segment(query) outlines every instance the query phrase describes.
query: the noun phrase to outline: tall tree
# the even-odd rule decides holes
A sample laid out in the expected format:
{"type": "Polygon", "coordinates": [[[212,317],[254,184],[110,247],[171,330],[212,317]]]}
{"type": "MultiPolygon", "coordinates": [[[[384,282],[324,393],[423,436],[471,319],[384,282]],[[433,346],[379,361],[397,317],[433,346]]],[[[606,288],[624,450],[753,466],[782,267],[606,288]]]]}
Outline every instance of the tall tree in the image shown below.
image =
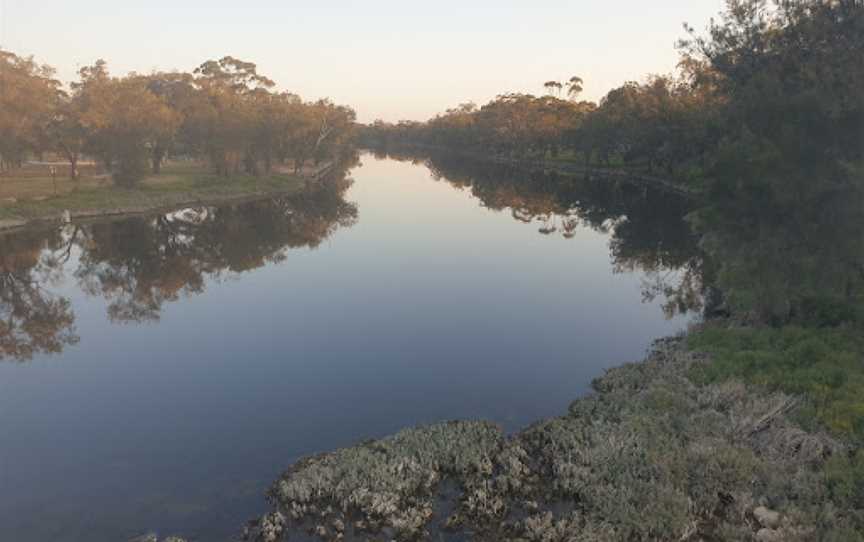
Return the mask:
{"type": "Polygon", "coordinates": [[[0,49],[0,172],[21,166],[28,152],[40,152],[44,150],[45,128],[51,119],[52,111],[57,101],[60,83],[54,79],[54,70],[50,67],[38,64],[32,57],[25,58],[0,49]]]}
{"type": "Polygon", "coordinates": [[[568,97],[575,100],[583,91],[583,80],[577,76],[573,76],[568,80],[567,85],[567,91],[568,97]]]}
{"type": "Polygon", "coordinates": [[[181,119],[162,98],[150,91],[140,78],[131,76],[123,79],[109,78],[87,89],[88,106],[82,117],[82,123],[89,132],[97,147],[103,149],[103,158],[110,167],[115,183],[126,186],[133,185],[145,176],[153,147],[172,137],[181,119]]]}

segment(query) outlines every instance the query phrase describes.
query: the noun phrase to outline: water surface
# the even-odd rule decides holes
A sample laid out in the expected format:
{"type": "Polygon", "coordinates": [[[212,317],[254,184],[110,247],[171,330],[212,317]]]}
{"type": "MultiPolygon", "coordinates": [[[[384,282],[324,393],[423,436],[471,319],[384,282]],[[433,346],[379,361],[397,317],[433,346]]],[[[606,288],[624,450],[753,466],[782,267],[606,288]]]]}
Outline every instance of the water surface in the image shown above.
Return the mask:
{"type": "Polygon", "coordinates": [[[0,421],[0,541],[119,541],[150,531],[205,540],[230,540],[244,521],[265,509],[262,493],[282,469],[301,456],[391,433],[406,426],[459,418],[488,418],[513,431],[542,417],[560,414],[605,368],[640,358],[652,340],[683,329],[687,316],[672,316],[688,299],[693,245],[681,220],[686,206],[649,190],[600,182],[568,183],[435,160],[416,162],[365,155],[350,177],[295,197],[0,236],[0,421]]]}

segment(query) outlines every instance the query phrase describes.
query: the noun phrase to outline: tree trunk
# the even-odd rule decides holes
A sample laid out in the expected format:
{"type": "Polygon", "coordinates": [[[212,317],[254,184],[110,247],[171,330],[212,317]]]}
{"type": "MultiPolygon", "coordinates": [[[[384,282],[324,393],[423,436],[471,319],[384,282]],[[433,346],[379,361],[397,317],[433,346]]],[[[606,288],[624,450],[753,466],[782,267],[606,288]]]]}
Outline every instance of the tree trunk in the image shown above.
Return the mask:
{"type": "Polygon", "coordinates": [[[247,150],[244,155],[243,162],[244,169],[246,174],[257,176],[259,175],[258,160],[253,151],[247,150]]]}
{"type": "Polygon", "coordinates": [[[152,173],[155,175],[159,175],[161,172],[162,163],[165,155],[165,151],[158,144],[153,149],[151,158],[152,162],[152,173]]]}
{"type": "Polygon", "coordinates": [[[70,164],[70,179],[74,181],[79,178],[78,165],[78,157],[75,155],[71,155],[68,157],[70,164]]]}

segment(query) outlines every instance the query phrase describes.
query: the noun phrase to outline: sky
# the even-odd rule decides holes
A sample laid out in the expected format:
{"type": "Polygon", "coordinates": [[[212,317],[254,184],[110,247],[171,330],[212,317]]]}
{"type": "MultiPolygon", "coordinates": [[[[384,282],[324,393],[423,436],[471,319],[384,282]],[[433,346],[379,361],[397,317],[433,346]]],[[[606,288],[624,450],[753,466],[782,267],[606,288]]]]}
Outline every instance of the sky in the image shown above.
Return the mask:
{"type": "Polygon", "coordinates": [[[21,55],[31,55],[57,69],[60,80],[74,80],[77,69],[103,57],[114,74],[176,69],[190,71],[205,61],[229,55],[257,63],[259,72],[276,81],[277,87],[311,99],[327,97],[357,109],[359,121],[425,120],[450,107],[469,101],[481,104],[505,92],[543,93],[543,82],[577,75],[585,79],[584,99],[598,100],[609,90],[629,80],[642,80],[650,73],[670,73],[677,63],[676,41],[685,36],[684,21],[701,30],[723,9],[723,0],[604,1],[588,0],[401,0],[330,0],[326,2],[287,0],[73,0],[0,0],[0,46],[21,55]]]}

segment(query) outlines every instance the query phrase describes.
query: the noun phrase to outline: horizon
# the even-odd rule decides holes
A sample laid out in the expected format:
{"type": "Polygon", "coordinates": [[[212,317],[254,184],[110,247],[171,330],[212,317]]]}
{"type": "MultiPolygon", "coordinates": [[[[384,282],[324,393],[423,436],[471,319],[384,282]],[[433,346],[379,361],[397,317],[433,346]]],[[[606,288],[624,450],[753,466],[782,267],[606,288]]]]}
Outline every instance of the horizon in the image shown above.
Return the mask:
{"type": "Polygon", "coordinates": [[[679,56],[674,43],[685,35],[684,22],[701,32],[722,9],[723,0],[708,0],[697,3],[675,0],[659,6],[633,1],[613,5],[555,0],[544,3],[544,9],[518,2],[495,3],[484,1],[465,6],[449,0],[432,8],[403,7],[391,0],[381,0],[370,6],[344,1],[329,7],[283,5],[267,0],[256,10],[238,11],[226,1],[172,5],[164,0],[156,0],[146,7],[113,4],[104,0],[87,0],[70,5],[64,2],[40,2],[38,6],[18,0],[1,0],[0,5],[0,47],[57,69],[56,77],[66,85],[77,78],[77,70],[102,58],[114,75],[160,71],[192,71],[203,62],[228,55],[257,64],[259,72],[274,80],[279,90],[293,92],[308,100],[328,98],[356,109],[359,122],[412,120],[421,122],[466,101],[482,104],[508,91],[542,95],[544,81],[579,76],[586,81],[582,99],[598,102],[609,90],[629,81],[643,81],[648,75],[673,73],[679,56]],[[138,21],[133,25],[117,25],[117,21],[138,21]],[[223,40],[243,45],[225,46],[223,40]]]}

